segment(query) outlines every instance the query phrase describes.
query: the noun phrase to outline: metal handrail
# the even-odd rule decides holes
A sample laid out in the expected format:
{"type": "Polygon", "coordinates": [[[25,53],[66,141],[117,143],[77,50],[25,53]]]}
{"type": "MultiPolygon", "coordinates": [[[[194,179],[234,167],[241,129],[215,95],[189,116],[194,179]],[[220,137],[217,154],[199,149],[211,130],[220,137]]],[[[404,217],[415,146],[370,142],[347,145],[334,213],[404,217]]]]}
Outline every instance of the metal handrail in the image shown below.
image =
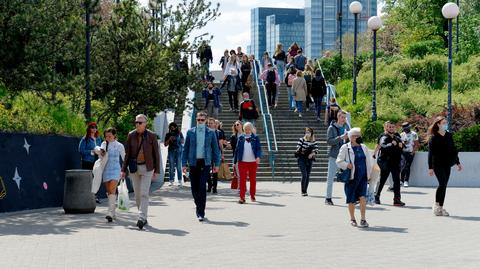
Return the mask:
{"type": "Polygon", "coordinates": [[[259,71],[258,62],[259,61],[255,60],[253,68],[255,81],[258,91],[261,112],[262,114],[264,127],[266,135],[267,142],[267,146],[269,153],[269,162],[272,169],[272,178],[276,177],[275,176],[275,155],[278,151],[278,146],[277,144],[275,130],[272,117],[267,101],[266,102],[267,95],[264,83],[259,77],[259,71]],[[271,125],[269,127],[268,121],[271,125]],[[271,139],[270,134],[272,137],[271,139]]]}

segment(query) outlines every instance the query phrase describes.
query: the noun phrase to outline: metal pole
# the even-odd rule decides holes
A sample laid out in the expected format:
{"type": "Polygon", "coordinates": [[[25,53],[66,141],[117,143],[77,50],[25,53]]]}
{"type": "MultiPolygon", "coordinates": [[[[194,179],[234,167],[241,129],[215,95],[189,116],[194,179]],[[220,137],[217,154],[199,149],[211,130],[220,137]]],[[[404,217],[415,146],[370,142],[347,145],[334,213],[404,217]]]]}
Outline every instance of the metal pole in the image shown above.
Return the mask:
{"type": "MultiPolygon", "coordinates": [[[[459,51],[459,38],[460,32],[459,19],[460,15],[458,15],[456,19],[456,53],[460,52],[459,51]]],[[[457,0],[457,6],[459,6],[460,5],[459,0],[457,0]]]]}
{"type": "Polygon", "coordinates": [[[164,26],[163,23],[164,25],[163,8],[163,0],[160,4],[160,38],[162,46],[164,42],[163,34],[164,34],[163,30],[164,26]]]}
{"type": "Polygon", "coordinates": [[[90,51],[91,47],[90,42],[90,8],[91,2],[89,1],[85,1],[85,12],[86,10],[85,17],[86,24],[85,35],[86,41],[85,54],[85,58],[86,62],[85,67],[85,91],[86,95],[85,104],[85,118],[87,122],[91,120],[91,107],[90,84],[90,51]]]}
{"type": "Polygon", "coordinates": [[[358,18],[358,14],[354,14],[355,19],[354,20],[354,54],[353,73],[353,92],[352,103],[355,104],[356,104],[357,87],[357,69],[357,58],[357,30],[358,18]]]}
{"type": "Polygon", "coordinates": [[[375,30],[373,30],[373,64],[372,69],[373,73],[372,86],[372,121],[376,121],[377,120],[376,101],[376,52],[377,48],[376,43],[376,37],[377,31],[375,30]]]}
{"type": "Polygon", "coordinates": [[[342,28],[343,5],[343,1],[342,0],[338,0],[337,4],[338,6],[338,26],[339,44],[339,53],[341,59],[342,57],[343,46],[342,33],[343,29],[342,28]]]}
{"type": "Polygon", "coordinates": [[[452,19],[449,19],[448,22],[448,130],[451,131],[452,125],[452,19]]]}

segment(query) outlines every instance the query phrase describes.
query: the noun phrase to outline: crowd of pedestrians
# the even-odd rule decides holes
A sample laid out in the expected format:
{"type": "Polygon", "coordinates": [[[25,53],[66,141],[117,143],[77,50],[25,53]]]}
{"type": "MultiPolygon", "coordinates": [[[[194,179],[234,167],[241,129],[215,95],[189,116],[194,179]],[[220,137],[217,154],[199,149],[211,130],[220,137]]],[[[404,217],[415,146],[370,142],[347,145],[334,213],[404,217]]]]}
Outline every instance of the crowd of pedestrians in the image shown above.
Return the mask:
{"type": "MultiPolygon", "coordinates": [[[[196,126],[188,130],[184,136],[175,122],[170,123],[163,144],[168,149],[169,185],[173,185],[177,176],[178,186],[183,187],[183,174],[188,174],[193,198],[196,208],[195,215],[199,221],[204,221],[207,198],[207,193],[218,194],[219,169],[225,167],[239,183],[238,204],[246,203],[247,181],[251,182],[248,189],[251,202],[256,202],[256,177],[262,154],[262,144],[255,127],[260,112],[252,98],[254,83],[252,70],[258,69],[253,56],[247,56],[239,46],[236,50],[226,50],[219,63],[224,74],[220,88],[216,87],[213,81],[207,81],[202,94],[204,101],[203,110],[195,114],[196,126]],[[231,125],[232,135],[227,138],[219,120],[220,113],[238,113],[238,119],[231,125]],[[228,94],[229,111],[222,112],[221,94],[228,94]],[[226,150],[232,150],[231,171],[225,159],[226,150]]],[[[384,122],[384,132],[378,136],[376,149],[371,153],[363,141],[360,128],[352,128],[347,120],[347,112],[341,109],[333,97],[325,108],[325,123],[328,127],[326,138],[317,137],[313,128],[307,126],[299,139],[294,154],[301,174],[300,189],[302,196],[307,196],[311,172],[318,154],[318,142],[324,138],[328,148],[328,168],[325,198],[325,205],[334,205],[332,198],[334,182],[340,172],[349,171],[348,177],[344,182],[344,190],[351,225],[365,228],[369,226],[366,216],[368,190],[372,190],[374,204],[381,204],[380,196],[390,175],[393,182],[393,205],[401,207],[406,205],[401,199],[401,186],[408,188],[410,177],[410,168],[420,145],[418,136],[409,122],[401,124],[402,133],[397,133],[397,125],[391,121],[384,122]],[[360,207],[360,223],[355,216],[355,204],[360,207]],[[376,168],[380,171],[377,179],[373,179],[376,168]]],[[[140,114],[135,117],[135,129],[128,134],[125,147],[116,140],[116,130],[110,127],[104,131],[105,142],[101,140],[96,122],[88,124],[86,134],[81,140],[79,146],[82,168],[91,170],[105,185],[108,201],[107,221],[112,222],[115,218],[116,189],[119,181],[125,179],[128,173],[133,182],[138,215],[136,226],[141,230],[148,222],[149,189],[151,181],[157,177],[160,170],[159,149],[156,134],[147,129],[147,116],[140,114]]],[[[273,109],[277,108],[280,84],[284,83],[287,87],[289,109],[295,111],[300,118],[313,104],[315,116],[319,122],[326,89],[326,83],[321,71],[314,66],[313,62],[304,56],[301,48],[294,42],[285,53],[282,44],[278,44],[272,58],[267,51],[260,60],[261,72],[259,77],[265,83],[268,105],[273,109]]],[[[452,137],[448,130],[445,118],[439,116],[429,128],[429,147],[428,164],[430,177],[435,175],[439,183],[436,193],[433,211],[436,216],[449,216],[448,212],[443,208],[452,165],[456,165],[458,170],[463,170],[452,137]]],[[[213,60],[209,46],[205,45],[199,56],[206,69],[213,60]]]]}

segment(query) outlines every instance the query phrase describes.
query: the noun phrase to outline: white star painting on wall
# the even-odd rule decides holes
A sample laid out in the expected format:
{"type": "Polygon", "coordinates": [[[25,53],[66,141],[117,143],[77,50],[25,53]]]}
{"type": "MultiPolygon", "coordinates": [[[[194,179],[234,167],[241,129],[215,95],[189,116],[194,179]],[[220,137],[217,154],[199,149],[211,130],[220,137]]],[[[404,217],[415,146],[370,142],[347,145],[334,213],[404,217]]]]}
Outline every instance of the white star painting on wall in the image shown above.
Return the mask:
{"type": "Polygon", "coordinates": [[[13,178],[11,179],[16,182],[18,188],[20,191],[20,181],[23,179],[19,176],[17,168],[15,168],[15,174],[13,178]]]}
{"type": "Polygon", "coordinates": [[[27,153],[28,156],[29,154],[29,147],[30,149],[31,145],[29,145],[25,137],[24,140],[25,142],[23,147],[26,149],[27,153]]]}

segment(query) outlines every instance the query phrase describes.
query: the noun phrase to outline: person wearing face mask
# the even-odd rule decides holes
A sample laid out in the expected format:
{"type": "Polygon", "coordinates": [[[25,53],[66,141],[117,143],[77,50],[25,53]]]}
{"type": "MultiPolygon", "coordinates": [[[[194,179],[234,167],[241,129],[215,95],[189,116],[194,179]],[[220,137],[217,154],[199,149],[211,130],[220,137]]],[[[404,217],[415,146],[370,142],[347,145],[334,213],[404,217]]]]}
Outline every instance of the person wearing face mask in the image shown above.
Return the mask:
{"type": "Polygon", "coordinates": [[[261,145],[259,137],[253,133],[254,126],[249,122],[248,122],[243,125],[244,130],[244,134],[241,134],[238,139],[237,145],[234,156],[234,164],[238,164],[238,168],[240,176],[240,196],[239,203],[244,205],[245,201],[247,173],[250,181],[250,188],[249,190],[252,203],[256,201],[255,194],[256,196],[256,177],[257,169],[261,159],[262,155],[261,145]]]}
{"type": "Polygon", "coordinates": [[[182,181],[181,162],[184,138],[177,125],[174,121],[169,124],[169,131],[166,135],[164,140],[164,144],[168,149],[169,173],[169,185],[172,186],[174,182],[175,169],[177,173],[178,185],[182,187],[182,181]]]}
{"type": "Polygon", "coordinates": [[[401,181],[404,187],[408,187],[409,185],[410,172],[410,168],[414,159],[415,154],[418,149],[419,145],[419,139],[417,133],[411,130],[411,125],[407,122],[402,124],[403,131],[400,135],[404,145],[402,156],[404,160],[401,172],[401,181]]]}
{"type": "Polygon", "coordinates": [[[366,196],[368,180],[370,179],[372,168],[371,158],[368,148],[363,144],[363,140],[361,136],[361,128],[352,128],[348,133],[348,135],[350,142],[342,146],[336,160],[338,167],[344,170],[349,169],[351,170],[349,181],[345,183],[344,189],[350,217],[350,224],[356,228],[358,225],[354,213],[355,207],[355,203],[359,202],[360,206],[361,220],[359,227],[366,228],[369,226],[365,216],[366,212],[366,196]]]}
{"type": "Polygon", "coordinates": [[[395,124],[388,121],[384,124],[386,132],[382,134],[379,140],[380,153],[377,162],[381,170],[380,182],[375,197],[375,204],[381,204],[380,197],[381,191],[391,173],[394,186],[394,193],[393,206],[406,206],[401,200],[400,187],[400,163],[404,145],[399,134],[395,132],[395,124]]]}
{"type": "Polygon", "coordinates": [[[217,174],[221,156],[218,141],[214,130],[210,130],[206,125],[207,114],[201,110],[196,116],[197,126],[187,131],[182,158],[183,173],[187,173],[187,165],[189,166],[190,172],[191,189],[196,207],[196,214],[198,221],[203,222],[205,217],[206,197],[207,194],[206,189],[207,180],[211,170],[217,174]]]}
{"type": "Polygon", "coordinates": [[[295,155],[297,158],[298,165],[300,170],[302,174],[301,185],[301,192],[302,196],[308,196],[307,189],[308,189],[310,173],[312,168],[312,164],[318,151],[318,147],[315,139],[314,132],[312,128],[308,127],[309,128],[305,128],[305,135],[299,139],[297,143],[297,147],[295,155]]]}
{"type": "Polygon", "coordinates": [[[431,176],[435,175],[439,183],[436,191],[435,204],[433,207],[433,212],[435,216],[449,216],[449,213],[443,208],[445,199],[447,186],[451,171],[452,166],[456,165],[458,171],[461,171],[463,168],[459,161],[458,152],[455,146],[452,135],[448,130],[447,120],[443,117],[437,117],[432,125],[428,128],[429,139],[428,164],[429,168],[428,173],[431,176]]]}
{"type": "Polygon", "coordinates": [[[332,200],[333,184],[334,178],[337,170],[336,159],[338,155],[340,149],[342,145],[346,143],[348,139],[348,134],[347,134],[350,129],[346,118],[348,114],[344,111],[340,110],[338,113],[338,121],[332,121],[330,125],[327,130],[327,143],[329,147],[328,167],[327,182],[326,197],[325,202],[326,205],[334,205],[332,200]]]}
{"type": "Polygon", "coordinates": [[[268,68],[261,74],[260,79],[261,79],[265,82],[265,86],[267,91],[267,99],[269,107],[273,108],[276,107],[276,103],[277,87],[280,83],[279,74],[278,76],[277,70],[274,69],[273,64],[269,63],[267,64],[268,68]]]}
{"type": "Polygon", "coordinates": [[[202,93],[203,98],[205,98],[205,107],[204,107],[207,112],[208,116],[211,117],[218,118],[218,114],[220,109],[221,104],[220,103],[220,97],[221,93],[219,89],[215,87],[214,88],[214,83],[210,82],[207,85],[207,87],[202,93]]]}
{"type": "Polygon", "coordinates": [[[257,108],[255,103],[253,99],[250,99],[249,94],[249,93],[245,92],[243,94],[243,99],[244,99],[240,105],[239,120],[243,122],[244,123],[249,122],[253,124],[255,127],[255,122],[258,118],[259,116],[257,108]]]}

